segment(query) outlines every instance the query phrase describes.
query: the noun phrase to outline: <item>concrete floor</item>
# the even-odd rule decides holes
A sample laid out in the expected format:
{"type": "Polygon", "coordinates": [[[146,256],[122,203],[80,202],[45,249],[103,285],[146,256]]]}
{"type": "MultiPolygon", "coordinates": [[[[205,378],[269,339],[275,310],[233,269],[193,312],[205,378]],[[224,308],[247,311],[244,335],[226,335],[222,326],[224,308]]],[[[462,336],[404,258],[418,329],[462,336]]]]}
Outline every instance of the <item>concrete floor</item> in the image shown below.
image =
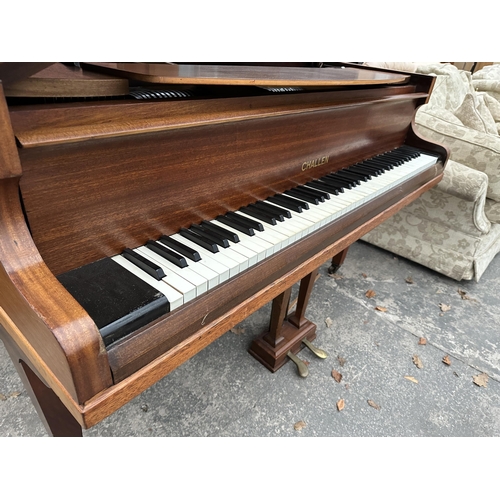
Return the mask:
{"type": "MultiPolygon", "coordinates": [[[[306,316],[318,325],[316,345],[330,353],[326,360],[321,360],[305,349],[300,356],[309,363],[309,377],[300,379],[293,363],[289,362],[275,374],[269,372],[246,352],[251,340],[268,326],[270,308],[268,304],[106,420],[84,432],[84,436],[263,436],[309,437],[368,436],[500,436],[500,338],[498,330],[500,319],[500,257],[493,261],[479,282],[457,282],[363,242],[357,242],[351,248],[344,264],[335,278],[327,274],[328,263],[322,266],[306,316]],[[487,386],[476,385],[473,378],[484,373],[487,386]],[[339,383],[332,376],[332,369],[343,375],[339,383]],[[376,294],[370,298],[365,295],[369,289],[376,294]],[[425,346],[419,343],[420,338],[427,340],[425,346]],[[447,355],[449,364],[442,362],[447,355]],[[342,400],[343,410],[337,409],[342,400]]],[[[0,345],[0,436],[46,436],[45,431],[2,345],[0,345]]]]}

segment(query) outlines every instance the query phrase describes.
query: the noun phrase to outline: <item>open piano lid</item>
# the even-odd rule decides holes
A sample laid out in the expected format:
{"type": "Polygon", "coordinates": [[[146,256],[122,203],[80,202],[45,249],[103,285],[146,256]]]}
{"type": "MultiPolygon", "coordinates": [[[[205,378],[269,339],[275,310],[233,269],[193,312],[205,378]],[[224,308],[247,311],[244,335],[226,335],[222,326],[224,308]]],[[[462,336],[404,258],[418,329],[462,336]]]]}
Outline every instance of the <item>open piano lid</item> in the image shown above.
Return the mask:
{"type": "Polygon", "coordinates": [[[345,67],[331,67],[319,68],[251,66],[173,64],[159,63],[81,63],[82,68],[97,72],[107,73],[114,76],[152,83],[166,84],[199,85],[235,85],[326,87],[399,84],[407,83],[409,79],[408,75],[359,68],[345,67]]]}

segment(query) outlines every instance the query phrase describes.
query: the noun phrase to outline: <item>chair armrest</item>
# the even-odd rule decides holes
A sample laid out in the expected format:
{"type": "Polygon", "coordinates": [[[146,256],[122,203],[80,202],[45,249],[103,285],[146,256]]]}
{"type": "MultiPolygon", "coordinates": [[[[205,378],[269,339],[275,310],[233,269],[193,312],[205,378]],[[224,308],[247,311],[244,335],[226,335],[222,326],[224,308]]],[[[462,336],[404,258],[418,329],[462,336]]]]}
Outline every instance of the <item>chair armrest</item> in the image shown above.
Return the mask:
{"type": "MultiPolygon", "coordinates": [[[[491,223],[485,214],[486,195],[488,187],[488,178],[486,174],[463,165],[452,160],[448,160],[445,170],[443,178],[436,187],[437,190],[460,199],[469,203],[463,204],[458,203],[458,208],[462,207],[465,213],[471,209],[472,215],[472,223],[476,229],[485,234],[489,232],[491,228],[491,223]]],[[[465,220],[470,219],[470,215],[464,219],[465,220]]]]}
{"type": "Polygon", "coordinates": [[[500,137],[490,134],[474,130],[434,115],[431,108],[424,106],[418,110],[416,117],[416,127],[419,133],[427,139],[444,145],[450,149],[450,159],[474,170],[483,172],[488,176],[487,197],[496,201],[500,201],[500,137]]]}
{"type": "Polygon", "coordinates": [[[488,178],[485,173],[472,169],[453,160],[449,160],[446,165],[443,178],[436,187],[439,190],[470,202],[476,202],[482,197],[486,197],[488,185],[488,178]]]}

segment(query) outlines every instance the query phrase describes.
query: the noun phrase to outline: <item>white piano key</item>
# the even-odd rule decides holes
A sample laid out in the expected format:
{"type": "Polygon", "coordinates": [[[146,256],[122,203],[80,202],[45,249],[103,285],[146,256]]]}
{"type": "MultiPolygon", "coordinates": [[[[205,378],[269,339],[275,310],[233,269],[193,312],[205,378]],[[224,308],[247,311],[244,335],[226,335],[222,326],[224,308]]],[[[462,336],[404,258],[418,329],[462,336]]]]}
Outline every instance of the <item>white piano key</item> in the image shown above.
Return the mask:
{"type": "Polygon", "coordinates": [[[237,211],[234,213],[238,214],[243,215],[249,219],[256,221],[261,223],[265,230],[258,232],[261,237],[267,240],[276,245],[278,249],[282,249],[291,244],[291,236],[288,236],[280,232],[274,230],[275,226],[269,224],[259,220],[247,214],[237,211]]]}
{"type": "MultiPolygon", "coordinates": [[[[229,242],[229,248],[219,247],[220,251],[214,254],[178,234],[171,237],[189,246],[200,253],[203,259],[199,262],[188,261],[188,267],[181,269],[145,247],[139,247],[138,252],[162,266],[168,275],[173,274],[194,285],[196,295],[208,290],[272,255],[276,252],[345,214],[350,212],[417,175],[422,171],[436,163],[436,158],[422,153],[421,155],[366,181],[337,195],[330,194],[330,198],[316,205],[309,202],[309,208],[299,213],[290,210],[291,217],[272,225],[245,213],[235,212],[247,218],[260,222],[265,231],[256,231],[254,236],[247,235],[216,220],[209,221],[222,228],[230,230],[239,236],[240,243],[229,242]]],[[[150,284],[158,289],[163,286],[154,279],[122,257],[116,256],[115,260],[130,270],[150,284]]],[[[173,308],[178,307],[179,300],[188,300],[179,298],[175,285],[166,289],[172,300],[165,294],[171,302],[173,308]]],[[[283,208],[273,202],[271,198],[265,202],[283,208]]],[[[301,200],[287,193],[288,198],[301,200]]],[[[182,288],[179,280],[177,287],[182,288]]]]}
{"type": "MultiPolygon", "coordinates": [[[[265,250],[265,257],[267,258],[271,256],[277,250],[274,244],[267,239],[263,239],[261,236],[262,232],[256,230],[254,235],[250,236],[236,229],[232,228],[230,229],[236,234],[237,234],[241,241],[246,241],[244,242],[255,244],[255,243],[265,250]]],[[[225,228],[229,228],[223,222],[216,220],[211,221],[211,222],[225,228]]]]}
{"type": "Polygon", "coordinates": [[[222,258],[216,253],[211,253],[202,247],[178,234],[173,234],[171,237],[197,251],[200,255],[205,265],[215,271],[219,276],[221,282],[225,281],[231,277],[235,276],[238,272],[239,264],[229,258],[227,259],[222,258]]]}
{"type": "MultiPolygon", "coordinates": [[[[202,261],[195,262],[189,259],[186,259],[188,263],[188,267],[195,272],[207,280],[208,288],[209,290],[216,286],[220,283],[219,275],[214,271],[208,267],[203,264],[202,261]]],[[[157,243],[164,246],[169,247],[162,242],[158,240],[157,243]]]]}
{"type": "MultiPolygon", "coordinates": [[[[195,297],[208,290],[208,283],[207,279],[194,272],[188,265],[188,267],[180,268],[152,250],[145,245],[134,250],[143,255],[147,258],[155,262],[163,268],[168,277],[169,275],[174,274],[182,278],[191,284],[195,290],[195,297]]],[[[176,287],[172,283],[172,286],[176,287]]]]}
{"type": "Polygon", "coordinates": [[[145,282],[165,295],[170,304],[170,309],[171,311],[183,305],[184,301],[183,295],[163,281],[161,280],[157,280],[148,274],[120,255],[111,257],[114,261],[141,279],[145,282]]]}
{"type": "MultiPolygon", "coordinates": [[[[232,241],[229,241],[229,245],[231,249],[245,257],[247,259],[248,267],[255,265],[258,261],[258,253],[252,250],[240,242],[236,243],[232,241]]],[[[265,257],[265,252],[261,252],[265,257]]]]}
{"type": "MultiPolygon", "coordinates": [[[[272,255],[272,252],[267,250],[272,246],[269,242],[261,240],[258,235],[250,236],[239,231],[233,228],[230,228],[232,232],[238,235],[240,242],[233,245],[243,245],[256,253],[258,262],[272,255]]],[[[210,222],[224,229],[228,229],[230,227],[217,220],[212,220],[210,222]]]]}
{"type": "Polygon", "coordinates": [[[251,215],[245,214],[249,218],[261,222],[266,231],[270,231],[276,234],[281,234],[289,239],[289,245],[299,239],[302,235],[302,230],[294,230],[290,229],[287,225],[285,221],[280,221],[273,225],[263,221],[251,215]]]}

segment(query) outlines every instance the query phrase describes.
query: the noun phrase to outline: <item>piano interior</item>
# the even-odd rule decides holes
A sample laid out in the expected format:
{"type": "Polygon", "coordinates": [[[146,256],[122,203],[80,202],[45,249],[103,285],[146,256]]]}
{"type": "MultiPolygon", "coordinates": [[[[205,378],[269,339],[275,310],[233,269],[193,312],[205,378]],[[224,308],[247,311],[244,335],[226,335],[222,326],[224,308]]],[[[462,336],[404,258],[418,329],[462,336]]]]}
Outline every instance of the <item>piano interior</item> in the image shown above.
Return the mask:
{"type": "Polygon", "coordinates": [[[315,337],[314,327],[304,316],[316,269],[327,260],[344,254],[351,243],[441,180],[448,153],[442,146],[421,139],[412,127],[416,108],[429,98],[433,78],[336,63],[281,65],[162,64],[110,63],[48,64],[43,68],[1,63],[0,78],[3,83],[0,123],[5,133],[0,145],[0,263],[0,333],[13,360],[22,360],[21,370],[45,384],[37,397],[43,418],[52,435],[78,434],[103,419],[263,305],[274,299],[270,330],[260,335],[249,351],[273,372],[315,337]],[[66,425],[55,424],[43,409],[47,391],[57,396],[66,425]],[[287,321],[289,289],[301,280],[301,298],[297,313],[287,321]]]}

